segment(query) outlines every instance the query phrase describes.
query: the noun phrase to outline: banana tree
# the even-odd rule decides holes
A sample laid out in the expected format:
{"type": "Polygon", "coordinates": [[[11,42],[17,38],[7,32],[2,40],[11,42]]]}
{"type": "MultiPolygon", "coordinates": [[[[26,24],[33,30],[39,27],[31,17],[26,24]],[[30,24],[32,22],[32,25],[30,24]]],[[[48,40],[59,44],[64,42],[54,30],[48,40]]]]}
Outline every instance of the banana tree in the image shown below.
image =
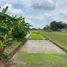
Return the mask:
{"type": "Polygon", "coordinates": [[[16,19],[16,23],[14,25],[13,34],[12,32],[13,37],[19,39],[23,39],[26,35],[28,31],[29,33],[29,26],[28,26],[26,22],[25,24],[25,18],[21,17],[17,18],[16,19]]]}
{"type": "Polygon", "coordinates": [[[7,6],[6,8],[1,11],[3,12],[0,12],[0,53],[2,53],[4,49],[5,46],[7,45],[4,43],[7,43],[5,42],[9,40],[7,38],[9,33],[11,31],[12,23],[12,17],[8,16],[10,15],[5,14],[8,8],[7,6]]]}
{"type": "Polygon", "coordinates": [[[8,42],[10,37],[14,39],[23,39],[26,35],[28,31],[29,33],[29,26],[31,26],[27,23],[25,23],[25,18],[21,17],[17,18],[16,17],[12,17],[6,14],[8,7],[6,7],[6,8],[1,11],[3,12],[0,12],[0,53],[3,53],[4,50],[6,45],[6,42],[8,42]]]}

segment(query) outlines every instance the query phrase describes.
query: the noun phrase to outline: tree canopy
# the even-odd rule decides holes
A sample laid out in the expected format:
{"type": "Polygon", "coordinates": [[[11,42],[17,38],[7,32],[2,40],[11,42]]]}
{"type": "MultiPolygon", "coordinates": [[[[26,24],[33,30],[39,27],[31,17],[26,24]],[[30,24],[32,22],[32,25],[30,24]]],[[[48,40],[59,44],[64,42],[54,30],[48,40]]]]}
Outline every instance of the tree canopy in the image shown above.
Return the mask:
{"type": "Polygon", "coordinates": [[[64,28],[65,26],[65,24],[60,21],[61,22],[53,21],[50,23],[50,28],[54,31],[59,31],[59,30],[64,28]]]}
{"type": "Polygon", "coordinates": [[[55,21],[52,21],[49,26],[47,24],[45,28],[44,26],[44,30],[49,30],[56,31],[60,31],[62,29],[67,28],[67,24],[60,21],[59,22],[55,21]]]}
{"type": "Polygon", "coordinates": [[[27,23],[25,22],[25,18],[24,17],[20,17],[16,18],[18,17],[13,17],[7,14],[6,13],[8,9],[8,6],[1,11],[3,12],[0,12],[0,48],[6,46],[6,42],[9,41],[9,38],[15,39],[19,40],[17,39],[23,39],[29,31],[29,25],[30,27],[29,23],[27,23]]]}

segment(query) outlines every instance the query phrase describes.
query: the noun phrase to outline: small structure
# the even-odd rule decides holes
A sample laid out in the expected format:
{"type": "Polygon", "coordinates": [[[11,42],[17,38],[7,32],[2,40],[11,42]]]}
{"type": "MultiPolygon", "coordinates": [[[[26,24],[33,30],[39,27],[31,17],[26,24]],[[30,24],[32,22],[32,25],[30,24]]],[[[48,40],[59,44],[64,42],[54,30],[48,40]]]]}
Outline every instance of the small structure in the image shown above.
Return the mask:
{"type": "Polygon", "coordinates": [[[62,32],[67,32],[67,28],[65,29],[61,29],[62,32]]]}

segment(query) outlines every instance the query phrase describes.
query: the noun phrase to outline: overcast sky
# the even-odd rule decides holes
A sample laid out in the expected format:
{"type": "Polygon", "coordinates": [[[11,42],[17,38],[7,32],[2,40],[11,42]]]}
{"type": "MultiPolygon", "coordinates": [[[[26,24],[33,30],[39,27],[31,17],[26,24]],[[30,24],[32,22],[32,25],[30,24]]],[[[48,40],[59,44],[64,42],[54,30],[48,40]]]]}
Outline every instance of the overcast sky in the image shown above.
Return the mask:
{"type": "Polygon", "coordinates": [[[6,8],[4,7],[9,6],[8,12],[6,12],[10,15],[13,15],[22,16],[26,18],[26,21],[32,25],[34,26],[32,27],[41,28],[50,23],[52,20],[63,21],[67,23],[67,0],[0,0],[0,4],[1,8],[0,10],[1,12],[2,8],[6,8]]]}

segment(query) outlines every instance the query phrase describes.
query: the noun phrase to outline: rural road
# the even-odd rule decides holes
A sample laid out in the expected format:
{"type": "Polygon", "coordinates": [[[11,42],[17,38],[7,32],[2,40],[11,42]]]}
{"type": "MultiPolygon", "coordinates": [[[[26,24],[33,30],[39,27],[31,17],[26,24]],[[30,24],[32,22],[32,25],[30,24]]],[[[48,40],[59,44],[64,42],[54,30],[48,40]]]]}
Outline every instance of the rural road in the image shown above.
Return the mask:
{"type": "Polygon", "coordinates": [[[65,52],[61,49],[52,43],[48,40],[28,40],[25,44],[20,50],[20,52],[31,53],[46,53],[59,54],[65,54],[65,52]]]}
{"type": "Polygon", "coordinates": [[[15,54],[11,60],[13,63],[8,67],[27,67],[26,65],[26,61],[25,63],[21,58],[24,53],[44,53],[57,54],[63,55],[66,54],[64,51],[52,43],[48,40],[28,40],[25,44],[25,45],[21,47],[19,51],[15,54]]]}

